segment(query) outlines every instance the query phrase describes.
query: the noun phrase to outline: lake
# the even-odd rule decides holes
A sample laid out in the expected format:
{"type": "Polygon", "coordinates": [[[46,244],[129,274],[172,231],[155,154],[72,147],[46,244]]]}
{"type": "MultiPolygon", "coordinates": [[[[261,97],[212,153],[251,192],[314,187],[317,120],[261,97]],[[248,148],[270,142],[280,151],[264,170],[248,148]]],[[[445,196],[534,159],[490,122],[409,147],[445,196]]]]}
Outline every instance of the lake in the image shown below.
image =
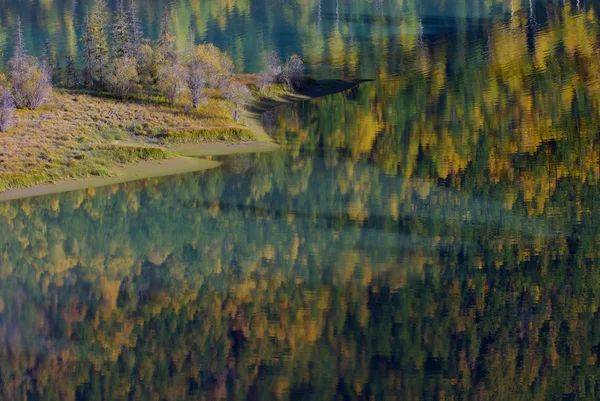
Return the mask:
{"type": "MultiPolygon", "coordinates": [[[[212,0],[206,1],[172,0],[179,40],[184,44],[191,24],[200,40],[214,42],[232,55],[240,72],[259,72],[263,52],[274,50],[283,56],[300,53],[314,76],[373,79],[347,92],[266,112],[263,125],[282,147],[280,151],[222,157],[223,166],[214,170],[0,203],[0,399],[12,400],[594,400],[600,398],[600,119],[599,1],[344,0],[212,0]]],[[[49,36],[60,56],[77,55],[79,22],[90,0],[0,1],[0,47],[7,53],[17,14],[23,18],[30,53],[39,54],[49,36]]],[[[166,1],[144,0],[138,3],[154,37],[166,1]]]]}

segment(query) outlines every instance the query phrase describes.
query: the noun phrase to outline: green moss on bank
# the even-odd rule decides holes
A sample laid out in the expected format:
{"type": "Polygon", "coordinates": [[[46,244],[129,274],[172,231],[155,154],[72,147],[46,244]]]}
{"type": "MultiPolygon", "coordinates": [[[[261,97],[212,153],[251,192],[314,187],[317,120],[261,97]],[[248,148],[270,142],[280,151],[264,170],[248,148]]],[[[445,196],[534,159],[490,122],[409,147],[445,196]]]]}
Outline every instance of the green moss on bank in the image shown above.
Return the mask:
{"type": "Polygon", "coordinates": [[[241,142],[255,140],[256,136],[249,128],[216,128],[214,129],[204,129],[185,131],[180,131],[163,134],[158,137],[159,143],[167,144],[172,143],[198,143],[210,141],[241,142]]]}

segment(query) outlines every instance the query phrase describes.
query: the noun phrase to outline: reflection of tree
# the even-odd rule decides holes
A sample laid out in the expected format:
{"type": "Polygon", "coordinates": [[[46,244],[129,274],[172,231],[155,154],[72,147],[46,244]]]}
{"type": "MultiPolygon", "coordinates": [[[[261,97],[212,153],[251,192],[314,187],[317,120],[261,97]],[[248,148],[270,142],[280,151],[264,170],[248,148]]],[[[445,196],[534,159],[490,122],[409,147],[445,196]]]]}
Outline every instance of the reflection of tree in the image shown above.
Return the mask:
{"type": "Polygon", "coordinates": [[[597,31],[593,11],[571,13],[568,6],[557,10],[546,29],[535,31],[532,53],[528,51],[527,16],[516,16],[506,23],[496,23],[488,40],[473,44],[469,54],[474,59],[465,65],[446,55],[456,53],[455,43],[449,40],[420,48],[415,59],[409,54],[402,66],[403,76],[363,85],[345,96],[336,96],[306,104],[305,124],[290,124],[288,117],[280,116],[286,131],[285,138],[293,152],[342,149],[356,160],[371,160],[390,174],[400,174],[405,177],[424,176],[430,179],[449,181],[460,187],[467,176],[479,181],[490,179],[492,183],[507,188],[505,203],[509,210],[518,196],[529,202],[528,213],[540,214],[561,177],[571,177],[595,183],[599,174],[597,137],[599,64],[597,60],[597,31]]]}
{"type": "MultiPolygon", "coordinates": [[[[246,72],[256,72],[261,67],[259,54],[275,50],[285,57],[298,52],[311,65],[318,69],[329,65],[328,74],[366,78],[378,76],[378,70],[398,72],[395,67],[398,46],[403,46],[406,51],[412,51],[418,45],[421,34],[423,17],[455,14],[462,21],[471,20],[474,26],[494,17],[508,15],[511,8],[502,0],[466,0],[461,2],[442,0],[424,2],[416,0],[369,1],[359,0],[342,1],[334,0],[313,1],[301,0],[272,3],[262,0],[212,0],[202,3],[186,0],[170,1],[176,17],[175,33],[181,48],[185,46],[190,26],[193,26],[198,40],[215,43],[233,57],[236,66],[246,72]]],[[[79,0],[75,6],[73,0],[64,0],[17,2],[9,0],[0,0],[2,15],[0,22],[0,50],[11,51],[3,38],[14,28],[17,15],[27,19],[26,24],[30,54],[41,55],[45,38],[50,39],[62,59],[60,64],[64,65],[69,54],[76,56],[78,52],[77,39],[81,34],[79,25],[87,9],[91,8],[92,0],[79,0]]],[[[150,37],[156,38],[160,28],[160,19],[164,3],[158,0],[147,0],[139,4],[144,26],[148,27],[150,37]]],[[[525,2],[521,11],[521,0],[514,0],[516,13],[523,12],[526,19],[529,7],[525,2]]]]}
{"type": "Polygon", "coordinates": [[[376,166],[328,151],[323,158],[279,152],[254,156],[252,169],[227,169],[0,204],[0,295],[0,375],[11,379],[0,384],[4,399],[18,398],[26,392],[42,399],[92,399],[102,393],[113,398],[149,399],[246,399],[250,394],[285,399],[301,392],[308,399],[332,398],[333,394],[380,399],[435,399],[442,393],[467,398],[528,399],[556,394],[584,394],[573,384],[582,379],[595,384],[595,313],[598,296],[596,238],[597,187],[569,177],[561,178],[544,214],[536,219],[521,216],[526,204],[518,197],[511,213],[506,213],[500,185],[463,174],[461,190],[441,187],[431,180],[387,175],[376,166]],[[573,199],[573,187],[581,196],[573,199]]]}
{"type": "MultiPolygon", "coordinates": [[[[597,29],[593,11],[576,12],[568,7],[550,9],[547,27],[530,32],[527,7],[505,21],[490,21],[489,37],[469,44],[467,63],[453,59],[466,37],[435,41],[375,35],[382,19],[372,21],[373,46],[363,51],[368,55],[392,53],[390,71],[403,71],[397,78],[382,67],[380,82],[364,84],[348,93],[330,97],[275,114],[271,120],[287,151],[233,158],[223,169],[0,204],[0,391],[3,399],[336,399],[523,399],[597,399],[598,376],[599,222],[597,119],[597,29]]],[[[350,66],[353,55],[343,53],[345,36],[324,30],[328,41],[314,35],[305,42],[332,45],[350,66]]],[[[402,21],[405,32],[418,27],[418,19],[402,21]]],[[[330,58],[330,53],[314,45],[315,57],[330,58]]],[[[369,68],[363,57],[356,58],[358,71],[369,68]]],[[[416,8],[403,1],[402,13],[415,13],[416,8]]],[[[282,6],[310,10],[311,5],[287,3],[282,6]]],[[[485,2],[491,11],[505,3],[485,2]]],[[[339,2],[341,16],[349,3],[339,2]]]]}

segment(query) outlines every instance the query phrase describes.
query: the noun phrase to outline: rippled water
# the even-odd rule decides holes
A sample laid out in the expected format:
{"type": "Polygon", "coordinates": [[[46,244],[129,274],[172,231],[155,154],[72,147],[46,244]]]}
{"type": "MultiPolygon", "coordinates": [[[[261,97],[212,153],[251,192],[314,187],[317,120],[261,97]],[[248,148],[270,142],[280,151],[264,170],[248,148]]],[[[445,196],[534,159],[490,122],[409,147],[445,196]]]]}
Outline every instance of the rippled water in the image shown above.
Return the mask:
{"type": "MultiPolygon", "coordinates": [[[[395,400],[418,399],[521,400],[598,399],[600,383],[599,352],[600,238],[599,35],[596,2],[442,1],[235,1],[173,2],[182,42],[192,21],[200,38],[215,42],[232,53],[241,72],[258,70],[260,52],[273,49],[284,55],[300,51],[317,77],[375,78],[348,92],[278,109],[264,115],[265,127],[282,146],[281,151],[223,158],[223,167],[215,170],[24,200],[0,203],[0,391],[2,399],[80,400],[395,400]]],[[[50,36],[60,41],[60,53],[76,52],[77,30],[70,1],[20,2],[0,0],[0,38],[5,38],[18,13],[25,18],[32,53],[50,36]]],[[[156,21],[164,2],[143,1],[144,19],[156,21]]],[[[80,17],[86,3],[79,1],[74,14],[80,17]]]]}

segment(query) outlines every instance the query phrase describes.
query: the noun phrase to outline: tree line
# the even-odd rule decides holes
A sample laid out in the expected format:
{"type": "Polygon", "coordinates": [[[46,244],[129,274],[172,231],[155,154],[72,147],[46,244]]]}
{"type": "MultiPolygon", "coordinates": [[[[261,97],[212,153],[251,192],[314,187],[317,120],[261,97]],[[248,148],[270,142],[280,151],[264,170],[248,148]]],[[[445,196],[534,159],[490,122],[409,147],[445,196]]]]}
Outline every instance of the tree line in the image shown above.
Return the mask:
{"type": "MultiPolygon", "coordinates": [[[[78,68],[77,61],[69,55],[64,68],[58,72],[56,58],[48,41],[41,59],[27,55],[21,19],[17,19],[16,39],[12,58],[8,61],[7,76],[0,75],[0,133],[9,129],[15,125],[15,108],[36,109],[43,105],[51,93],[53,81],[69,89],[83,89],[93,91],[107,92],[121,99],[142,95],[149,97],[156,95],[162,96],[171,105],[183,103],[186,110],[196,109],[208,99],[210,90],[216,90],[232,104],[231,113],[236,122],[240,119],[242,109],[252,100],[252,93],[248,87],[233,77],[234,63],[228,55],[210,43],[196,44],[191,28],[186,49],[179,49],[174,33],[169,10],[166,6],[161,21],[161,29],[158,39],[154,40],[145,37],[135,2],[131,1],[127,8],[122,0],[118,0],[115,11],[110,13],[105,0],[96,0],[92,8],[84,17],[80,41],[82,48],[82,69],[78,68]]],[[[275,83],[286,84],[290,90],[294,89],[304,73],[303,59],[294,54],[285,63],[273,52],[264,58],[266,68],[257,83],[261,90],[275,83]]]]}

